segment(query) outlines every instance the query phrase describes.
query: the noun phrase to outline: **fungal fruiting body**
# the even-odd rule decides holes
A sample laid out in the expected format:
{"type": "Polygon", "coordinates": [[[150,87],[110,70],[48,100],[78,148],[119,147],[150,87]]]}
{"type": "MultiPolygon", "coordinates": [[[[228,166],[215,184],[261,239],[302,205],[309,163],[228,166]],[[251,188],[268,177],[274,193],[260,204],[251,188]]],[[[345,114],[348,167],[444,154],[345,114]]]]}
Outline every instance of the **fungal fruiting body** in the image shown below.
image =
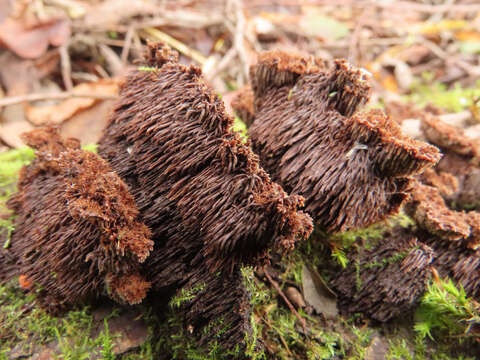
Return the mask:
{"type": "Polygon", "coordinates": [[[411,311],[419,301],[427,286],[431,276],[430,266],[434,257],[433,250],[420,242],[406,229],[396,227],[384,235],[384,237],[380,243],[371,249],[358,248],[358,252],[351,252],[349,255],[351,266],[337,275],[331,284],[339,297],[339,305],[350,314],[361,312],[378,321],[385,322],[401,314],[405,315],[411,311]]]}
{"type": "Polygon", "coordinates": [[[304,203],[301,196],[288,196],[278,184],[272,182],[266,172],[260,167],[258,158],[232,129],[233,119],[226,114],[223,103],[204,82],[199,67],[179,65],[176,53],[160,45],[149,45],[145,61],[152,71],[136,71],[129,76],[121,90],[120,99],[113,111],[100,143],[99,152],[128,184],[146,224],[152,229],[155,248],[145,267],[153,288],[159,291],[169,289],[199,289],[192,306],[185,304],[176,310],[186,326],[195,322],[193,336],[202,342],[201,328],[227,314],[231,325],[223,334],[221,344],[226,348],[232,348],[243,342],[249,327],[249,307],[238,298],[249,298],[240,279],[240,266],[246,264],[258,265],[264,263],[269,249],[291,249],[297,239],[307,237],[312,229],[311,217],[297,210],[304,203]]]}
{"type": "Polygon", "coordinates": [[[326,70],[310,58],[293,57],[278,51],[261,54],[258,64],[252,67],[251,72],[255,118],[248,131],[253,149],[260,157],[261,163],[273,178],[289,192],[305,196],[305,208],[319,226],[329,232],[344,231],[363,227],[386,218],[397,212],[407,196],[410,186],[410,178],[439,161],[440,155],[436,147],[403,136],[398,125],[378,110],[357,113],[357,109],[368,100],[370,90],[365,72],[354,68],[343,61],[336,61],[334,69],[326,70]]]}
{"type": "Polygon", "coordinates": [[[149,229],[138,220],[138,211],[125,183],[117,176],[105,161],[95,154],[81,149],[77,139],[63,140],[55,128],[43,128],[23,135],[24,141],[36,151],[36,159],[30,164],[22,168],[18,183],[18,192],[12,195],[7,204],[16,213],[15,228],[8,253],[17,260],[14,269],[24,286],[37,293],[37,299],[43,307],[51,311],[62,310],[71,305],[103,295],[108,295],[118,301],[132,304],[140,302],[145,296],[150,285],[141,275],[140,263],[144,261],[153,247],[149,229]]]}
{"type": "Polygon", "coordinates": [[[433,144],[439,147],[444,155],[442,159],[435,168],[435,175],[444,177],[449,176],[454,179],[455,183],[450,192],[445,193],[439,184],[431,181],[431,177],[426,179],[421,179],[425,183],[437,187],[442,193],[442,195],[448,203],[454,204],[456,208],[471,210],[480,210],[480,141],[468,138],[461,129],[443,122],[440,118],[427,113],[422,116],[421,129],[426,139],[433,144]]]}

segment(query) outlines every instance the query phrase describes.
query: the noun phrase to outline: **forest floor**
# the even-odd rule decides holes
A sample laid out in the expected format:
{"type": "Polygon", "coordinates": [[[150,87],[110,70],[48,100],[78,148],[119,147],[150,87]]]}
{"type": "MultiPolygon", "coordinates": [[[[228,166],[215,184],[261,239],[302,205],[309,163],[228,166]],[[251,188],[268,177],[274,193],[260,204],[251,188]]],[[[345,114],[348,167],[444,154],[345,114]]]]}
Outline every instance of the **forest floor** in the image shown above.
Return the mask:
{"type": "MultiPolygon", "coordinates": [[[[121,82],[140,56],[147,40],[162,41],[180,52],[180,62],[199,65],[207,81],[221,97],[232,114],[230,102],[248,81],[248,70],[259,52],[274,49],[308,53],[329,61],[340,57],[372,73],[372,97],[367,107],[381,108],[394,118],[403,119],[402,128],[410,136],[419,137],[420,114],[426,106],[448,122],[462,127],[467,138],[480,138],[480,4],[474,0],[391,1],[351,0],[326,1],[204,0],[155,1],[139,0],[38,0],[32,1],[4,2],[0,17],[0,229],[6,235],[13,230],[4,203],[12,191],[20,167],[32,160],[33,152],[25,148],[20,138],[22,132],[50,123],[59,125],[63,135],[79,138],[84,146],[98,141],[121,82]]],[[[478,337],[449,336],[448,329],[422,333],[418,311],[381,325],[357,314],[352,316],[339,311],[335,295],[328,287],[329,267],[347,266],[346,252],[353,243],[365,245],[382,237],[384,232],[395,225],[410,226],[412,221],[402,214],[389,221],[357,232],[331,236],[316,234],[287,257],[273,257],[271,266],[255,271],[245,268],[245,276],[253,296],[255,331],[264,344],[266,358],[286,359],[478,359],[478,337]],[[332,252],[325,239],[340,245],[332,252]]],[[[155,314],[148,302],[136,307],[122,307],[106,300],[73,310],[60,317],[53,317],[34,306],[34,296],[27,295],[18,280],[0,286],[0,359],[120,359],[199,358],[170,314],[155,314]]],[[[456,309],[467,308],[467,299],[440,281],[429,288],[429,294],[442,294],[444,302],[456,309]]],[[[237,116],[235,129],[244,132],[245,124],[237,116]]],[[[213,349],[207,358],[218,358],[213,349]]],[[[453,321],[468,321],[460,316],[453,321]]]]}

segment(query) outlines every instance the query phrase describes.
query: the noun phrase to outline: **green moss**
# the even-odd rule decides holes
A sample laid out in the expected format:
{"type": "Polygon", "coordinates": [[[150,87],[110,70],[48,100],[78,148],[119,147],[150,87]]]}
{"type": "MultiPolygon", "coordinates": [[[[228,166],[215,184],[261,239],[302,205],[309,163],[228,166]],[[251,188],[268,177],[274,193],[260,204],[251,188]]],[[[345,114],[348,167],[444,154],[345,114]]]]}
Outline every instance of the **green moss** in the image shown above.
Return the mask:
{"type": "Polygon", "coordinates": [[[0,324],[0,359],[2,354],[6,356],[15,345],[24,344],[23,348],[31,350],[32,346],[46,344],[58,340],[61,353],[60,357],[71,359],[77,359],[78,349],[88,347],[88,351],[92,350],[95,343],[90,338],[90,330],[93,319],[87,307],[67,313],[63,318],[52,317],[34,305],[34,295],[26,295],[14,282],[0,285],[0,324]]]}
{"type": "Polygon", "coordinates": [[[434,75],[431,73],[424,73],[421,78],[416,81],[411,88],[411,94],[405,97],[405,100],[412,102],[420,106],[424,106],[428,104],[432,104],[451,112],[459,112],[474,106],[474,99],[480,97],[480,81],[477,82],[477,86],[472,88],[463,88],[457,83],[453,88],[449,88],[443,83],[433,81],[434,75]]]}
{"type": "Polygon", "coordinates": [[[169,304],[171,308],[177,308],[181,307],[183,303],[193,301],[191,300],[195,299],[196,295],[204,290],[206,285],[205,283],[200,283],[189,289],[181,288],[180,293],[175,296],[170,300],[169,304]]]}
{"type": "Polygon", "coordinates": [[[248,137],[247,134],[247,127],[245,123],[237,116],[235,116],[233,125],[232,127],[233,131],[238,132],[241,134],[243,140],[246,142],[248,137]]]}
{"type": "Polygon", "coordinates": [[[406,339],[395,339],[394,341],[390,340],[389,343],[389,349],[386,355],[386,360],[414,360],[411,350],[407,343],[406,339]]]}
{"type": "Polygon", "coordinates": [[[378,267],[382,268],[390,264],[392,264],[404,259],[408,254],[411,250],[412,249],[408,249],[408,250],[403,252],[399,252],[389,257],[385,258],[384,258],[380,261],[376,261],[368,263],[363,265],[363,268],[368,269],[378,267]]]}
{"type": "Polygon", "coordinates": [[[346,252],[355,244],[361,242],[363,247],[368,250],[372,249],[383,237],[385,232],[389,229],[395,226],[408,227],[414,224],[413,220],[402,212],[385,221],[374,224],[366,228],[354,231],[335,234],[328,236],[329,240],[333,245],[331,255],[343,268],[347,267],[349,261],[346,252]]]}
{"type": "Polygon", "coordinates": [[[480,321],[479,304],[472,299],[467,297],[465,292],[462,286],[457,286],[449,279],[433,282],[429,285],[427,291],[422,298],[421,303],[416,313],[416,320],[415,329],[421,339],[428,337],[433,340],[434,333],[446,339],[455,339],[462,341],[468,338],[478,338],[478,336],[470,332],[473,326],[480,326],[480,321]]]}

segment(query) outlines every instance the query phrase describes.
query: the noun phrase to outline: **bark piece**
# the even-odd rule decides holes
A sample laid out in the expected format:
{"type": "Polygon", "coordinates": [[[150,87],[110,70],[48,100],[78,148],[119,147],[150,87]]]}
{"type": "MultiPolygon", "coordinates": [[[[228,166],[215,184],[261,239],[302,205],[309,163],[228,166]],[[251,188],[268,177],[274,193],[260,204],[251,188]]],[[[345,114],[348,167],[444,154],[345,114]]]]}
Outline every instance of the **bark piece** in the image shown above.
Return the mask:
{"type": "Polygon", "coordinates": [[[102,295],[106,286],[110,296],[118,301],[129,303],[138,303],[144,298],[150,285],[140,274],[140,263],[146,259],[153,246],[148,228],[137,220],[138,214],[133,198],[129,193],[127,187],[113,171],[106,162],[93,153],[81,150],[77,139],[62,139],[55,128],[46,128],[33,131],[24,135],[24,141],[36,150],[36,160],[21,169],[17,192],[6,203],[16,214],[15,227],[9,252],[17,258],[18,272],[34,285],[30,290],[38,293],[37,298],[42,306],[53,312],[88,299],[102,295]]]}
{"type": "Polygon", "coordinates": [[[120,92],[120,99],[114,109],[99,146],[99,152],[128,184],[146,224],[152,229],[155,248],[145,267],[154,288],[160,292],[186,288],[203,281],[209,289],[210,300],[199,299],[192,310],[182,307],[177,311],[185,326],[194,322],[192,337],[201,339],[202,328],[224,316],[230,321],[235,333],[229,333],[233,340],[222,344],[227,349],[245,339],[245,329],[250,329],[249,321],[244,310],[229,314],[239,304],[249,307],[242,300],[247,294],[245,287],[237,281],[241,264],[259,265],[265,263],[268,250],[275,248],[285,251],[291,248],[298,239],[307,237],[312,229],[311,217],[297,209],[304,203],[301,196],[288,196],[278,184],[272,182],[266,172],[260,167],[258,158],[232,129],[233,119],[226,114],[223,103],[204,82],[199,67],[179,65],[176,53],[161,45],[149,45],[145,61],[152,69],[137,71],[129,76],[120,92]],[[220,304],[217,310],[213,311],[212,304],[220,304]],[[217,271],[222,274],[219,280],[215,278],[217,271]]]}
{"type": "Polygon", "coordinates": [[[304,66],[291,66],[285,53],[273,52],[262,55],[259,62],[251,71],[255,102],[255,119],[248,132],[254,151],[260,155],[262,165],[269,171],[274,181],[278,181],[286,191],[302,195],[306,200],[306,209],[312,216],[317,224],[329,232],[345,231],[366,226],[379,221],[398,211],[409,190],[410,177],[435,164],[441,158],[438,149],[430,145],[404,137],[398,125],[378,110],[356,114],[358,108],[368,100],[370,87],[365,72],[354,68],[344,61],[337,61],[330,71],[321,70],[311,59],[291,59],[294,65],[300,63],[304,66]]]}
{"type": "Polygon", "coordinates": [[[370,250],[360,249],[358,254],[350,254],[350,264],[346,270],[339,272],[337,277],[333,280],[332,284],[339,297],[339,306],[349,313],[361,312],[378,321],[385,322],[401,314],[404,315],[410,312],[418,302],[428,283],[431,273],[429,268],[434,256],[432,249],[421,243],[404,228],[395,228],[384,240],[380,245],[370,250]]]}

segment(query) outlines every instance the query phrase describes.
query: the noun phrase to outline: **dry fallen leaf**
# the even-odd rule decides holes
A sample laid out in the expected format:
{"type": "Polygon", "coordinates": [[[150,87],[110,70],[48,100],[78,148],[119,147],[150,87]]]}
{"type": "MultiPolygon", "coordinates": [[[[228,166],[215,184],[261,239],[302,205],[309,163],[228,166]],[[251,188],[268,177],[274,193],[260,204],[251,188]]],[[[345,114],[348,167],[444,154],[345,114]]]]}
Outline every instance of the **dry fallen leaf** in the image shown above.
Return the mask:
{"type": "MultiPolygon", "coordinates": [[[[26,117],[33,125],[59,124],[69,119],[73,116],[91,107],[102,100],[98,98],[82,97],[72,97],[54,105],[38,106],[26,105],[26,117]]],[[[73,88],[72,93],[87,94],[97,96],[115,96],[118,92],[119,81],[114,79],[103,79],[96,82],[87,83],[83,83],[73,88]]]]}
{"type": "Polygon", "coordinates": [[[28,289],[32,286],[32,282],[30,281],[26,275],[23,274],[19,276],[19,282],[20,286],[24,289],[28,289]]]}
{"type": "Polygon", "coordinates": [[[92,107],[75,115],[70,119],[64,122],[61,126],[61,134],[65,137],[73,137],[78,138],[83,145],[99,143],[98,142],[107,123],[108,115],[112,108],[115,102],[114,100],[107,100],[98,103],[92,107]]]}
{"type": "Polygon", "coordinates": [[[26,145],[23,142],[20,138],[21,133],[33,130],[33,126],[26,121],[19,121],[17,122],[11,122],[0,126],[0,138],[4,143],[13,148],[21,147],[26,145]]]}
{"type": "Polygon", "coordinates": [[[327,318],[333,318],[338,315],[338,311],[336,298],[332,290],[328,288],[318,272],[310,269],[304,265],[302,273],[303,283],[302,283],[304,299],[309,304],[319,313],[323,314],[327,318]]]}
{"type": "Polygon", "coordinates": [[[6,18],[0,25],[0,44],[9,49],[17,55],[24,58],[32,59],[37,58],[46,52],[49,45],[58,46],[62,44],[70,37],[71,31],[69,22],[64,19],[49,20],[48,22],[39,23],[32,26],[28,26],[18,19],[6,18]]]}

